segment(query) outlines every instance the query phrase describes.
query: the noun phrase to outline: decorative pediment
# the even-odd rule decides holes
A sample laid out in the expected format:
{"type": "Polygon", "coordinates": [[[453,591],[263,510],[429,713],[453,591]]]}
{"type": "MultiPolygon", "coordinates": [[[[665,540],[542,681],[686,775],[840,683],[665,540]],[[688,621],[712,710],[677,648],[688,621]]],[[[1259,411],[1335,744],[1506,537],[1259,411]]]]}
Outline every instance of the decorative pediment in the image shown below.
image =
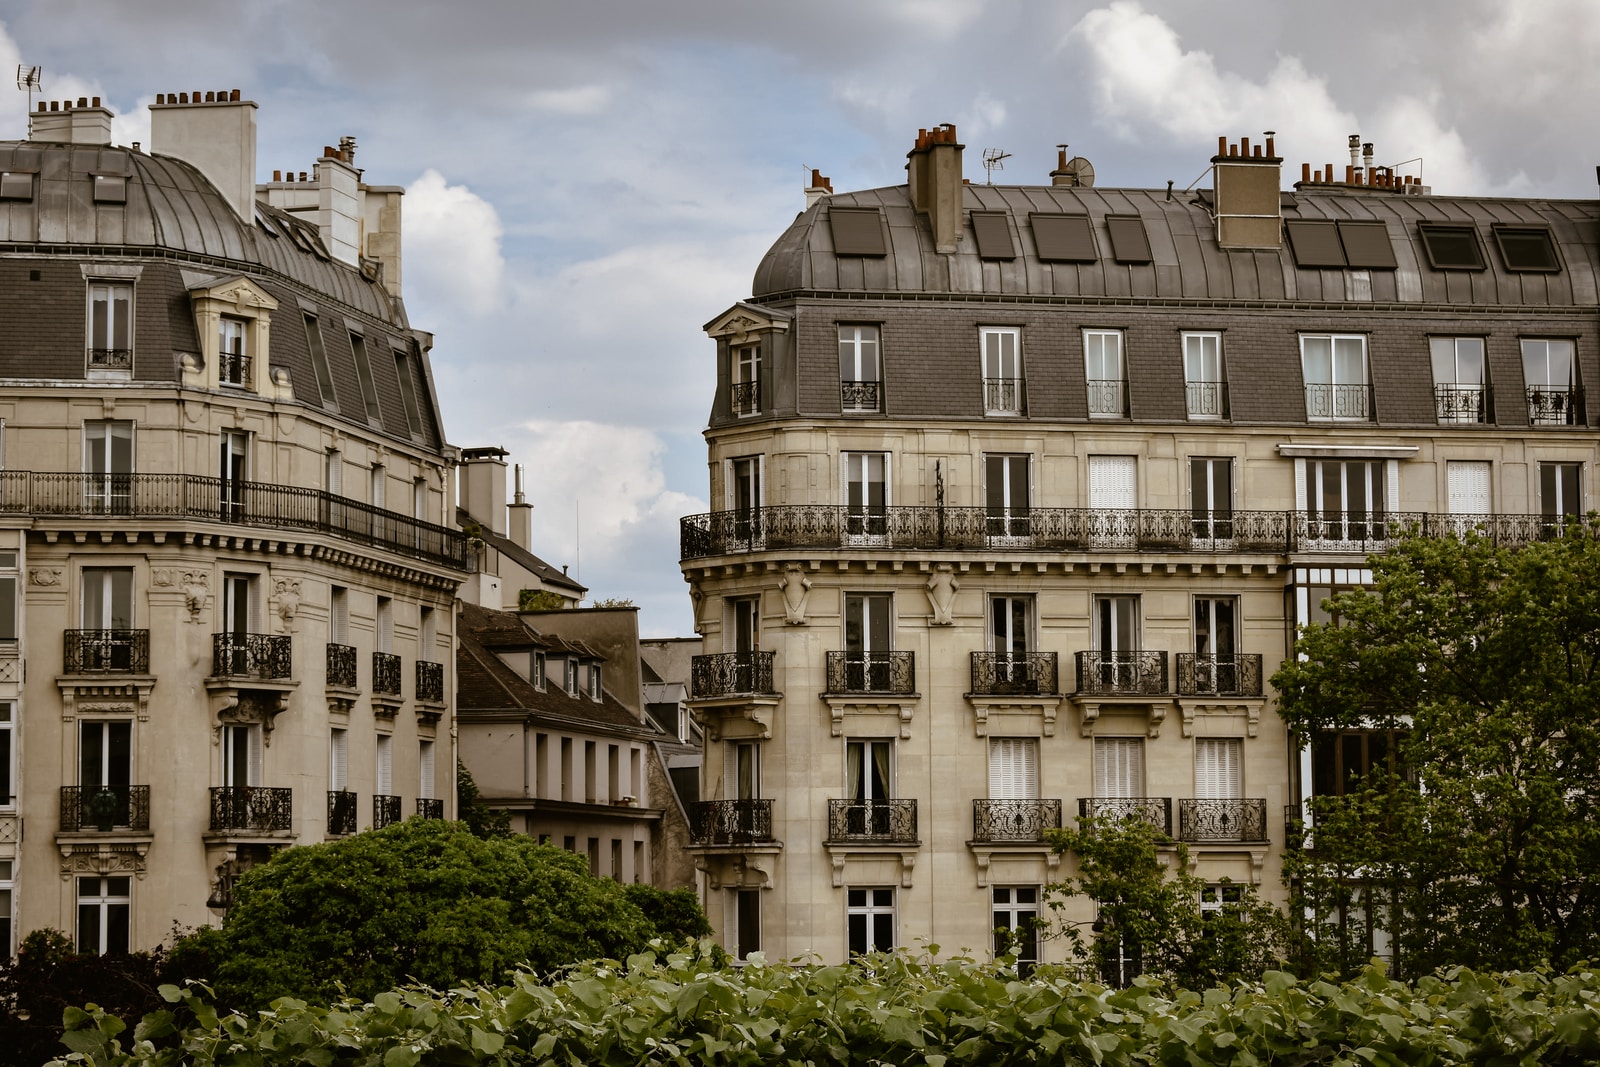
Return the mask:
{"type": "Polygon", "coordinates": [[[215,301],[228,306],[237,314],[246,315],[253,310],[271,313],[277,310],[278,302],[272,295],[254,281],[242,275],[233,275],[215,279],[197,280],[189,288],[191,300],[198,305],[203,301],[215,301]]]}
{"type": "Polygon", "coordinates": [[[714,339],[726,339],[735,344],[748,342],[757,334],[764,332],[787,332],[792,317],[787,313],[744,302],[740,302],[704,326],[705,332],[714,339]]]}

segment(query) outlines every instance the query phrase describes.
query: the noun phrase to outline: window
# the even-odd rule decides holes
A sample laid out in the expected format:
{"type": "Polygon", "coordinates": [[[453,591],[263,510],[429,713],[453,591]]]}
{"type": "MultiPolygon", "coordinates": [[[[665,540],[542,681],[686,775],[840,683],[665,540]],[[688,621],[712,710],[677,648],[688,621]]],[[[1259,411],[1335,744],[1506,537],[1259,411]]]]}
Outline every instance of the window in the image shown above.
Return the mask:
{"type": "Polygon", "coordinates": [[[874,952],[892,952],[896,946],[895,889],[891,887],[847,888],[847,923],[849,952],[852,957],[874,952]]]}
{"type": "Polygon", "coordinates": [[[1233,537],[1231,474],[1232,458],[1190,457],[1190,494],[1193,537],[1199,540],[1212,541],[1226,541],[1233,537]]]}
{"type": "Polygon", "coordinates": [[[348,732],[345,728],[330,728],[329,743],[329,791],[345,791],[348,786],[348,732]]]}
{"type": "Polygon", "coordinates": [[[111,823],[115,826],[130,826],[131,737],[133,725],[127,720],[113,721],[79,720],[79,772],[80,802],[86,828],[99,820],[97,794],[108,790],[117,800],[111,823]]]}
{"type": "Polygon", "coordinates": [[[578,662],[576,657],[569,655],[564,659],[565,673],[564,688],[568,695],[574,697],[578,696],[578,662]]]}
{"type": "Polygon", "coordinates": [[[133,626],[133,570],[129,568],[85,568],[81,573],[81,625],[84,630],[100,632],[86,642],[94,659],[82,665],[87,669],[110,670],[132,670],[132,647],[128,636],[133,626]]]}
{"type": "Polygon", "coordinates": [[[1570,462],[1541,462],[1539,466],[1540,484],[1540,512],[1543,519],[1552,524],[1565,519],[1575,518],[1583,514],[1581,487],[1582,464],[1570,462]]]}
{"type": "Polygon", "coordinates": [[[1284,223],[1297,266],[1303,269],[1338,269],[1347,267],[1359,269],[1396,269],[1396,262],[1386,226],[1378,221],[1291,219],[1284,223]]]}
{"type": "Polygon", "coordinates": [[[728,791],[736,800],[751,801],[761,798],[761,778],[760,743],[752,741],[727,742],[731,752],[731,758],[727,763],[728,791]]]}
{"type": "Polygon", "coordinates": [[[1016,252],[1009,225],[1007,212],[971,211],[970,218],[980,259],[991,260],[1015,260],[1016,252]]]}
{"type": "Polygon", "coordinates": [[[1026,538],[1031,533],[1030,506],[1030,455],[1001,455],[987,454],[985,458],[985,511],[987,536],[994,538],[1026,538]]]}
{"type": "Polygon", "coordinates": [[[418,641],[419,659],[433,661],[436,655],[437,635],[437,621],[435,609],[426,605],[419,607],[419,637],[418,641]]]}
{"type": "Polygon", "coordinates": [[[1241,692],[1240,662],[1236,655],[1236,640],[1238,616],[1238,600],[1233,597],[1196,597],[1193,602],[1194,673],[1192,681],[1192,691],[1198,694],[1236,694],[1241,692]]]}
{"type": "Polygon", "coordinates": [[[1312,623],[1325,624],[1338,622],[1338,618],[1327,609],[1326,602],[1340,593],[1356,587],[1370,585],[1372,580],[1371,570],[1363,568],[1296,567],[1294,575],[1295,626],[1299,628],[1312,623]]]}
{"type": "Polygon", "coordinates": [[[361,334],[351,333],[350,338],[358,380],[364,403],[366,415],[370,423],[381,423],[382,419],[381,410],[364,339],[361,334]]]}
{"type": "Polygon", "coordinates": [[[1139,649],[1139,597],[1127,595],[1096,596],[1094,600],[1095,622],[1095,649],[1102,653],[1111,653],[1118,657],[1130,656],[1139,649]]]}
{"type": "Polygon", "coordinates": [[[260,784],[262,776],[262,738],[260,725],[229,725],[224,727],[222,740],[223,772],[223,786],[238,789],[260,784]]]}
{"type": "Polygon", "coordinates": [[[1117,263],[1148,263],[1153,260],[1143,220],[1140,216],[1125,216],[1109,215],[1104,218],[1113,248],[1113,257],[1117,263]]]}
{"type": "Polygon", "coordinates": [[[1388,729],[1351,729],[1336,731],[1317,731],[1311,739],[1312,789],[1315,796],[1343,795],[1363,788],[1361,780],[1376,772],[1391,774],[1405,772],[1398,759],[1398,748],[1405,735],[1405,731],[1388,729]]]}
{"type": "Polygon", "coordinates": [[[418,798],[431,799],[435,797],[435,742],[431,740],[421,740],[418,744],[418,765],[419,771],[418,798]]]}
{"type": "Polygon", "coordinates": [[[892,689],[892,672],[890,652],[892,647],[892,594],[845,593],[845,692],[884,692],[892,689]]]}
{"type": "Polygon", "coordinates": [[[1491,489],[1490,485],[1491,465],[1488,461],[1448,461],[1446,466],[1447,480],[1447,503],[1449,514],[1453,516],[1487,516],[1491,510],[1491,489]]]}
{"type": "Polygon", "coordinates": [[[1475,228],[1469,225],[1431,224],[1419,224],[1419,232],[1427,259],[1434,270],[1484,270],[1486,265],[1475,228]]]}
{"type": "MultiPolygon", "coordinates": [[[[1243,797],[1243,742],[1236,738],[1202,738],[1195,741],[1195,798],[1202,800],[1237,800],[1243,797]]],[[[1231,835],[1237,837],[1237,827],[1231,835]]]]}
{"type": "Polygon", "coordinates": [[[1089,456],[1088,461],[1088,505],[1093,512],[1112,513],[1096,516],[1090,532],[1091,544],[1100,547],[1133,547],[1136,543],[1136,524],[1132,516],[1115,514],[1133,512],[1137,507],[1137,475],[1136,456],[1089,456]]]}
{"type": "Polygon", "coordinates": [[[1313,421],[1368,421],[1371,417],[1370,393],[1367,376],[1366,337],[1358,335],[1301,335],[1302,360],[1306,397],[1307,419],[1313,421]]]}
{"type": "Polygon", "coordinates": [[[375,608],[375,651],[382,653],[393,653],[393,599],[388,597],[377,596],[375,608]]]}
{"type": "Polygon", "coordinates": [[[889,492],[887,477],[889,457],[886,452],[845,452],[843,461],[847,515],[847,544],[877,543],[887,535],[889,492]]]}
{"type": "Polygon", "coordinates": [[[312,362],[322,407],[336,411],[338,407],[334,383],[318,319],[306,313],[304,320],[308,349],[312,362]]]}
{"type": "Polygon", "coordinates": [[[741,417],[759,414],[761,410],[761,368],[760,349],[758,345],[737,346],[733,351],[731,390],[730,400],[733,413],[741,417]]]}
{"type": "Polygon", "coordinates": [[[1089,413],[1091,417],[1126,417],[1128,413],[1121,331],[1084,330],[1084,341],[1089,413]]]}
{"type": "Polygon", "coordinates": [[[618,802],[625,793],[624,784],[621,779],[620,747],[615,744],[607,744],[607,766],[608,800],[613,803],[618,802]]]}
{"type": "Polygon", "coordinates": [[[602,677],[601,670],[601,664],[597,662],[591,662],[588,666],[587,676],[588,682],[588,695],[592,700],[601,701],[602,688],[601,681],[602,677]]]}
{"type": "Polygon", "coordinates": [[[124,877],[81,877],[77,879],[78,924],[77,949],[80,953],[105,954],[126,954],[129,950],[130,904],[130,878],[124,877]]]}
{"type": "Polygon", "coordinates": [[[1561,266],[1549,229],[1542,227],[1530,227],[1495,225],[1492,230],[1506,270],[1513,272],[1560,272],[1561,266]]]}
{"type": "Polygon", "coordinates": [[[122,370],[131,371],[133,356],[133,327],[132,322],[133,286],[128,283],[91,281],[89,285],[88,364],[89,369],[122,370]]]}
{"type": "Polygon", "coordinates": [[[1429,341],[1433,372],[1437,419],[1441,423],[1481,423],[1486,421],[1486,404],[1484,342],[1482,337],[1432,337],[1429,341]]]}
{"type": "Polygon", "coordinates": [[[1094,797],[1099,798],[1138,798],[1144,796],[1144,766],[1143,755],[1144,741],[1140,738],[1098,738],[1094,738],[1094,797]]]}
{"type": "Polygon", "coordinates": [[[830,228],[836,254],[842,256],[885,256],[887,252],[880,212],[875,208],[855,208],[831,207],[829,213],[830,228]]]}
{"type": "Polygon", "coordinates": [[[1019,972],[1026,976],[1038,962],[1039,889],[1035,886],[994,886],[992,890],[992,926],[995,936],[995,954],[997,958],[1008,955],[1015,956],[1019,972]]]}
{"type": "Polygon", "coordinates": [[[1037,738],[992,738],[990,742],[989,761],[989,796],[991,800],[1036,800],[1039,796],[1039,744],[1037,738]]]}
{"type": "Polygon", "coordinates": [[[225,573],[223,581],[223,596],[224,632],[238,636],[261,631],[259,608],[255,594],[255,577],[249,574],[225,573]]]}
{"type": "Polygon", "coordinates": [[[324,474],[325,490],[332,495],[342,495],[342,476],[344,463],[342,452],[337,449],[330,449],[325,452],[324,474]]]}
{"type": "Polygon", "coordinates": [[[387,796],[393,794],[393,739],[391,734],[380,733],[375,736],[375,769],[374,792],[380,795],[387,796]]]}
{"type": "Polygon", "coordinates": [[[546,685],[546,654],[541,651],[537,651],[532,654],[532,676],[531,680],[536,689],[543,691],[546,685]]]}
{"type": "Polygon", "coordinates": [[[1093,688],[1103,692],[1159,692],[1165,689],[1164,655],[1157,662],[1140,654],[1139,642],[1140,603],[1137,596],[1096,596],[1093,601],[1093,652],[1080,658],[1087,661],[1080,671],[1079,687],[1093,688]]]}
{"type": "Polygon", "coordinates": [[[370,501],[375,508],[384,508],[386,495],[386,467],[380,463],[374,463],[370,469],[370,501]]]}
{"type": "Polygon", "coordinates": [[[760,890],[741,889],[732,891],[734,908],[736,959],[747,959],[751,954],[761,951],[761,923],[760,890]]]}
{"type": "Polygon", "coordinates": [[[423,522],[428,520],[428,490],[426,480],[421,477],[413,478],[412,509],[413,518],[423,522]]]}
{"type": "Polygon", "coordinates": [[[1186,333],[1182,335],[1188,418],[1195,420],[1215,420],[1228,418],[1227,384],[1224,375],[1220,333],[1186,333]]]}
{"type": "Polygon", "coordinates": [[[218,371],[220,384],[249,388],[253,386],[251,359],[246,343],[247,323],[241,319],[224,316],[220,320],[219,362],[218,371]]]}
{"type": "Polygon", "coordinates": [[[1023,376],[1020,349],[1020,330],[1013,327],[985,327],[980,330],[983,365],[983,375],[986,413],[993,415],[1017,415],[1023,412],[1023,376]]]}
{"type": "MultiPolygon", "coordinates": [[[[4,171],[0,173],[0,200],[30,200],[34,199],[33,174],[28,172],[4,171]]],[[[6,942],[0,942],[0,951],[4,951],[6,942]]]]}
{"type": "Polygon", "coordinates": [[[989,632],[991,651],[1025,656],[1032,648],[1032,633],[1034,600],[1032,596],[1014,596],[996,595],[989,598],[990,627],[989,632]]]}
{"type": "Polygon", "coordinates": [[[129,510],[134,464],[134,424],[130,421],[103,420],[84,422],[84,441],[85,505],[90,510],[124,515],[129,510]]]}
{"type": "Polygon", "coordinates": [[[1203,920],[1226,911],[1236,911],[1243,901],[1243,886],[1231,883],[1213,883],[1202,887],[1199,905],[1203,920]]]}
{"type": "Polygon", "coordinates": [[[587,856],[591,876],[598,878],[600,874],[599,864],[600,848],[600,838],[590,836],[587,840],[587,856]]]}
{"type": "Polygon", "coordinates": [[[219,435],[219,499],[220,517],[225,521],[237,521],[244,517],[246,501],[246,486],[249,476],[249,434],[241,430],[222,430],[219,435]]]}
{"type": "Polygon", "coordinates": [[[331,643],[345,645],[349,645],[349,593],[346,587],[335,585],[330,590],[329,638],[331,643]]]}
{"type": "Polygon", "coordinates": [[[846,741],[846,784],[848,804],[844,812],[845,836],[889,838],[895,831],[894,811],[888,801],[893,800],[893,742],[887,739],[851,739],[846,741]]]}
{"type": "Polygon", "coordinates": [[[412,361],[407,353],[397,349],[392,352],[409,433],[414,437],[420,437],[424,431],[418,399],[412,361]]]}
{"type": "Polygon", "coordinates": [[[882,410],[882,392],[879,327],[874,325],[839,325],[840,380],[841,384],[841,407],[844,412],[877,412],[882,410]]]}
{"type": "Polygon", "coordinates": [[[732,535],[734,540],[754,542],[760,538],[760,526],[764,456],[746,456],[731,459],[728,463],[726,485],[727,507],[733,514],[732,535]]]}
{"type": "MultiPolygon", "coordinates": [[[[562,736],[560,750],[560,800],[570,802],[573,798],[574,758],[574,747],[572,738],[562,736]]],[[[568,838],[567,850],[573,851],[572,839],[568,838]]]]}
{"type": "Polygon", "coordinates": [[[598,778],[597,771],[597,761],[598,747],[596,741],[586,740],[584,744],[584,767],[585,779],[584,798],[587,803],[596,803],[598,778]]]}
{"type": "Polygon", "coordinates": [[[0,959],[9,959],[15,951],[13,940],[14,915],[13,904],[14,878],[14,860],[0,860],[0,959]]]}
{"type": "Polygon", "coordinates": [[[622,881],[623,869],[623,852],[621,840],[613,838],[610,842],[610,877],[617,882],[622,881]]]}
{"type": "Polygon", "coordinates": [[[1580,412],[1582,395],[1577,386],[1572,340],[1523,339],[1521,343],[1530,425],[1575,425],[1582,421],[1580,412]]]}
{"type": "Polygon", "coordinates": [[[1041,262],[1095,262],[1098,255],[1091,224],[1087,215],[1071,215],[1031,214],[1030,219],[1037,256],[1041,262]]]}
{"type": "Polygon", "coordinates": [[[1305,485],[1306,536],[1314,540],[1353,542],[1384,539],[1387,535],[1386,517],[1390,509],[1390,460],[1364,460],[1309,459],[1304,461],[1305,485]]]}
{"type": "Polygon", "coordinates": [[[17,592],[19,576],[17,572],[17,552],[8,550],[0,550],[0,654],[16,654],[15,644],[18,638],[17,615],[17,592]]]}
{"type": "Polygon", "coordinates": [[[730,612],[729,620],[732,638],[732,651],[740,653],[751,653],[760,649],[760,602],[759,597],[732,598],[728,601],[730,612]]]}
{"type": "Polygon", "coordinates": [[[127,178],[123,175],[97,174],[93,176],[93,202],[98,203],[126,203],[127,178]]]}
{"type": "MultiPolygon", "coordinates": [[[[0,808],[9,809],[16,806],[14,754],[15,703],[10,701],[0,701],[0,808]]],[[[5,943],[0,940],[0,948],[5,943]]]]}

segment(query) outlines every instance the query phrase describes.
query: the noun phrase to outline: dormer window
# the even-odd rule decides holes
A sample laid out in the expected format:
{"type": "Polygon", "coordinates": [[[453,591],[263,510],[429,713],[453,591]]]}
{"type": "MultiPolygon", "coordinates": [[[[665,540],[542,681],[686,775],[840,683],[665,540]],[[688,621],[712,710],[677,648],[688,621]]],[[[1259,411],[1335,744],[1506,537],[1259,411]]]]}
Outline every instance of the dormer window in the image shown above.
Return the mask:
{"type": "Polygon", "coordinates": [[[127,180],[123,175],[102,175],[93,175],[93,199],[95,203],[112,203],[121,204],[126,202],[127,194],[126,188],[127,180]]]}
{"type": "Polygon", "coordinates": [[[532,654],[532,674],[531,679],[532,683],[537,690],[542,691],[546,688],[546,654],[541,651],[537,651],[532,654]]]}
{"type": "Polygon", "coordinates": [[[733,374],[731,384],[731,405],[734,415],[742,417],[759,414],[761,410],[761,362],[759,344],[736,346],[733,353],[733,374]]]}
{"type": "Polygon", "coordinates": [[[133,356],[133,328],[132,324],[133,286],[130,282],[93,281],[89,282],[89,311],[87,365],[91,371],[108,371],[131,372],[133,356]]]}
{"type": "Polygon", "coordinates": [[[588,696],[597,702],[601,700],[601,665],[596,662],[589,665],[588,674],[588,696]]]}
{"type": "Polygon", "coordinates": [[[576,658],[568,656],[565,661],[565,689],[569,696],[576,697],[579,691],[578,674],[578,662],[576,658]]]}
{"type": "Polygon", "coordinates": [[[252,389],[254,380],[246,339],[247,325],[246,320],[225,316],[220,319],[219,355],[218,370],[220,385],[252,389]]]}
{"type": "Polygon", "coordinates": [[[0,172],[0,200],[12,200],[31,201],[34,197],[33,174],[10,171],[0,172]]]}
{"type": "Polygon", "coordinates": [[[237,275],[217,281],[193,286],[190,291],[201,348],[198,359],[184,358],[183,385],[190,388],[211,389],[227,388],[259,393],[266,392],[271,315],[277,308],[277,300],[251,279],[237,275]]]}

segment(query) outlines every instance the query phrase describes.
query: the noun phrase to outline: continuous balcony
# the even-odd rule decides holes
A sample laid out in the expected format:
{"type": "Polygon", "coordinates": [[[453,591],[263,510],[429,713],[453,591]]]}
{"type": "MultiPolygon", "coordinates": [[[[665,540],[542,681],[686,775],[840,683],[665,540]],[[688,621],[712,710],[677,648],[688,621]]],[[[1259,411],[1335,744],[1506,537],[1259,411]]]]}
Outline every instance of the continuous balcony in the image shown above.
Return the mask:
{"type": "Polygon", "coordinates": [[[1131,820],[1143,820],[1162,833],[1170,836],[1172,831],[1171,799],[1164,797],[1127,797],[1123,798],[1079,798],[1079,819],[1091,818],[1119,822],[1131,820]]]}
{"type": "Polygon", "coordinates": [[[220,679],[275,681],[285,681],[293,678],[291,636],[245,633],[214,633],[213,638],[213,676],[220,679]]]}
{"type": "Polygon", "coordinates": [[[851,800],[829,799],[828,804],[828,843],[918,844],[916,799],[851,800]]]}
{"type": "Polygon", "coordinates": [[[974,695],[993,696],[1053,694],[1059,692],[1057,664],[1057,654],[1053,652],[1016,653],[971,652],[971,691],[974,695]]]}
{"type": "Polygon", "coordinates": [[[357,829],[358,794],[348,790],[329,790],[327,794],[327,832],[329,836],[354,834],[357,829]]]}
{"type": "Polygon", "coordinates": [[[373,829],[379,829],[402,821],[402,798],[397,795],[375,794],[373,798],[373,816],[372,825],[373,829]]]}
{"type": "Polygon", "coordinates": [[[68,675],[123,673],[144,674],[149,671],[149,631],[125,629],[91,629],[63,631],[63,670],[68,675]]]}
{"type": "Polygon", "coordinates": [[[416,699],[420,701],[440,703],[445,701],[444,678],[444,668],[442,663],[420,660],[415,663],[415,685],[416,699]]]}
{"type": "Polygon", "coordinates": [[[326,646],[327,652],[327,685],[347,689],[355,689],[357,685],[357,651],[355,646],[331,643],[326,646]]]}
{"type": "Polygon", "coordinates": [[[700,655],[692,657],[691,670],[691,699],[708,699],[745,695],[765,695],[774,693],[773,652],[752,651],[700,655]]]}
{"type": "Polygon", "coordinates": [[[460,531],[324,491],[272,483],[246,482],[186,474],[88,474],[12,470],[0,472],[0,514],[63,519],[173,520],[188,519],[256,528],[323,533],[363,546],[373,547],[460,570],[467,569],[467,539],[460,531]]]}
{"type": "Polygon", "coordinates": [[[402,691],[402,661],[400,656],[383,652],[373,652],[372,657],[372,690],[375,695],[400,696],[402,691]]]}
{"type": "Polygon", "coordinates": [[[1266,799],[1179,799],[1179,840],[1189,843],[1263,843],[1267,841],[1266,799]]]}
{"type": "Polygon", "coordinates": [[[863,694],[880,693],[898,695],[909,695],[915,691],[914,653],[907,651],[863,652],[827,651],[826,656],[826,670],[827,692],[837,694],[863,694]]]}
{"type": "Polygon", "coordinates": [[[1262,657],[1258,654],[1212,654],[1178,653],[1177,658],[1177,693],[1181,696],[1213,696],[1258,697],[1262,696],[1262,657]]]}
{"type": "Polygon", "coordinates": [[[974,804],[973,841],[977,843],[1044,843],[1046,829],[1060,829],[1062,822],[1062,803],[1060,799],[975,799],[974,804]]]}
{"type": "Polygon", "coordinates": [[[418,798],[416,802],[416,814],[420,817],[426,819],[443,819],[444,815],[443,800],[436,798],[418,798]]]}
{"type": "Polygon", "coordinates": [[[257,834],[286,832],[292,830],[292,790],[288,788],[249,786],[211,787],[210,830],[215,833],[238,833],[257,834]]]}
{"type": "Polygon", "coordinates": [[[102,786],[63,786],[60,795],[60,831],[67,832],[128,830],[137,832],[148,831],[150,826],[150,787],[146,785],[106,785],[102,786]]]}
{"type": "Polygon", "coordinates": [[[698,846],[731,846],[769,844],[773,842],[772,817],[772,801],[768,799],[739,799],[694,802],[690,805],[689,818],[691,843],[698,846]]]}
{"type": "Polygon", "coordinates": [[[1106,695],[1153,696],[1170,694],[1167,655],[1164,651],[1145,650],[1115,651],[1081,651],[1076,654],[1077,672],[1077,692],[1085,694],[1106,695]]]}

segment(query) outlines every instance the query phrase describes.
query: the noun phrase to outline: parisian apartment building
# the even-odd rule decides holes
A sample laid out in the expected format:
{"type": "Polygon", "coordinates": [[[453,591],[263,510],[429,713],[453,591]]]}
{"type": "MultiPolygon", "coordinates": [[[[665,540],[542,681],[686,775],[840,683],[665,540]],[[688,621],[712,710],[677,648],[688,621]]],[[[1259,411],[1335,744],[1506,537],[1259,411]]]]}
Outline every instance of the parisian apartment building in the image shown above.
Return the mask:
{"type": "MultiPolygon", "coordinates": [[[[706,435],[711,512],[681,520],[681,564],[704,649],[693,661],[689,704],[708,741],[690,835],[709,917],[729,951],[837,962],[856,952],[921,945],[990,954],[1005,929],[1022,959],[1061,959],[1063,944],[1026,934],[1073,861],[1052,851],[1045,831],[1091,815],[1143,818],[1186,847],[1207,907],[1225,907],[1245,885],[1282,904],[1281,860],[1307,802],[1392,759],[1394,738],[1380,729],[1291,738],[1276,713],[1270,680],[1302,624],[1325,619],[1328,596],[1371,580],[1366,558],[1407,530],[1525,544],[1594,506],[1597,426],[1585,389],[1600,382],[1600,203],[1457,196],[1380,165],[1359,137],[1285,173],[1272,137],[1223,139],[1192,190],[1108,188],[1086,159],[1062,155],[1046,183],[996,186],[967,174],[954,127],[918,131],[902,185],[840,193],[814,171],[803,210],[756,266],[750,293],[708,323],[718,374],[706,435]]],[[[1092,906],[1079,900],[1054,919],[1091,924],[1092,906]]]]}
{"type": "Polygon", "coordinates": [[[454,596],[469,572],[468,539],[455,522],[455,451],[445,443],[429,361],[431,335],[410,326],[401,297],[401,188],[367,183],[348,137],[258,183],[255,104],[233,90],[156,94],[148,146],[111,144],[111,112],[96,99],[38,102],[25,140],[0,143],[0,778],[0,952],[37,927],[64,930],[84,952],[150,949],[183,928],[220,922],[238,874],[287,846],[324,841],[409,818],[454,816],[454,596]]]}

